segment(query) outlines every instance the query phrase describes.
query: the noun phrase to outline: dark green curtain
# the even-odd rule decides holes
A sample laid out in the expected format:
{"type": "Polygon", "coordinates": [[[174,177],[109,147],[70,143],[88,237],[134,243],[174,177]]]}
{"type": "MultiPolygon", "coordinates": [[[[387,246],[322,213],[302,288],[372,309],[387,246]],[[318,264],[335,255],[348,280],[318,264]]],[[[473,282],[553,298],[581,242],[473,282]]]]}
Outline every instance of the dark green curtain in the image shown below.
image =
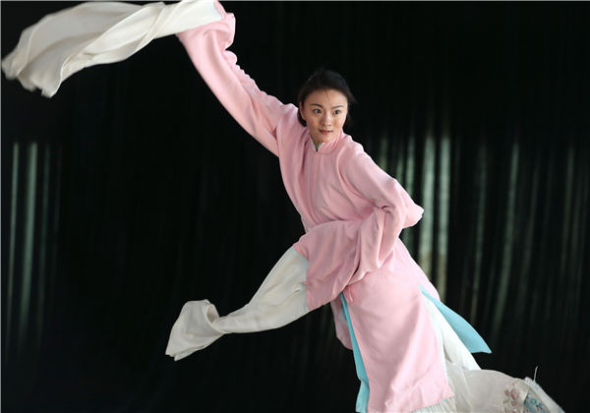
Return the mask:
{"type": "MultiPolygon", "coordinates": [[[[351,354],[336,340],[330,309],[326,306],[282,329],[251,335],[230,336],[178,363],[164,356],[169,331],[184,301],[208,298],[224,314],[246,304],[280,255],[303,233],[299,218],[284,191],[276,159],[240,129],[205,86],[174,36],[157,40],[125,62],[88,68],[68,79],[52,100],[25,90],[15,81],[2,80],[2,410],[8,412],[271,412],[353,412],[358,385],[351,354]]],[[[237,15],[237,35],[232,51],[261,88],[285,101],[294,101],[298,86],[315,68],[324,65],[344,73],[360,103],[352,111],[355,123],[348,131],[384,169],[397,178],[426,211],[421,223],[401,235],[415,258],[433,280],[447,304],[468,319],[488,341],[494,353],[476,356],[482,366],[519,377],[537,375],[538,382],[569,412],[586,411],[584,393],[590,382],[589,260],[590,134],[590,7],[587,3],[225,2],[226,8],[237,15]]],[[[48,13],[75,5],[71,2],[2,2],[2,57],[14,48],[21,31],[48,13]]]]}

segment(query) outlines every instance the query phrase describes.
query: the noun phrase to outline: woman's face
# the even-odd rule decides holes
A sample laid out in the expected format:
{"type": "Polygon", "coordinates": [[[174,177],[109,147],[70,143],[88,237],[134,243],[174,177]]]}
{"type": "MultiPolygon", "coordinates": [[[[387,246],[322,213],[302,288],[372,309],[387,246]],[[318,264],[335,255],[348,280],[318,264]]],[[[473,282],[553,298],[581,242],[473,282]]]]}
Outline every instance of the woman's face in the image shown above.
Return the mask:
{"type": "Polygon", "coordinates": [[[306,122],[312,138],[316,145],[326,143],[339,136],[341,132],[347,116],[348,106],[348,102],[346,96],[337,90],[331,89],[325,90],[317,90],[308,95],[303,103],[300,102],[300,110],[301,116],[306,122]]]}

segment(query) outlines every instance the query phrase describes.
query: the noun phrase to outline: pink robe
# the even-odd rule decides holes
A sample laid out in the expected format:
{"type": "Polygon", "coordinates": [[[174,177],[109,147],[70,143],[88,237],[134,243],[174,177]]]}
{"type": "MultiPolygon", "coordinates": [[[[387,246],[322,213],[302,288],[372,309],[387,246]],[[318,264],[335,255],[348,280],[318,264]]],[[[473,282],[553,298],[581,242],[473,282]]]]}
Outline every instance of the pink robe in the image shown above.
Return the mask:
{"type": "Polygon", "coordinates": [[[348,302],[351,319],[369,381],[370,394],[367,412],[404,412],[435,404],[454,395],[446,380],[434,333],[420,287],[437,299],[438,294],[423,272],[411,257],[399,237],[401,229],[414,225],[421,217],[423,211],[410,197],[397,181],[381,170],[353,139],[344,133],[315,150],[308,129],[297,121],[297,106],[283,103],[259,90],[256,84],[237,64],[237,56],[226,50],[234,40],[235,18],[217,4],[223,20],[189,30],[178,35],[198,71],[220,101],[239,124],[279,159],[284,185],[302,220],[306,233],[293,247],[310,261],[306,279],[308,308],[312,310],[330,302],[334,313],[338,337],[346,347],[351,348],[350,338],[338,295],[343,291],[348,302]]]}

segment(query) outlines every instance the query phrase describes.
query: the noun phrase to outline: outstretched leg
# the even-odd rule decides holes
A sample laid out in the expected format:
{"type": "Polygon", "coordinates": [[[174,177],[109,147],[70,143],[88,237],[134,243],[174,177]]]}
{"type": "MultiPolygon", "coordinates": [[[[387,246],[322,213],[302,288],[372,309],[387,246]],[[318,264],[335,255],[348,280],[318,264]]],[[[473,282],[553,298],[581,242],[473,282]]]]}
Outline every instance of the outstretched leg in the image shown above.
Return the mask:
{"type": "Polygon", "coordinates": [[[206,347],[225,334],[256,332],[278,328],[288,324],[308,313],[306,290],[304,284],[308,264],[307,260],[291,247],[274,266],[250,302],[242,308],[223,317],[219,317],[217,310],[208,300],[190,301],[184,305],[178,318],[172,328],[167,348],[166,354],[179,360],[197,351],[206,347]]]}

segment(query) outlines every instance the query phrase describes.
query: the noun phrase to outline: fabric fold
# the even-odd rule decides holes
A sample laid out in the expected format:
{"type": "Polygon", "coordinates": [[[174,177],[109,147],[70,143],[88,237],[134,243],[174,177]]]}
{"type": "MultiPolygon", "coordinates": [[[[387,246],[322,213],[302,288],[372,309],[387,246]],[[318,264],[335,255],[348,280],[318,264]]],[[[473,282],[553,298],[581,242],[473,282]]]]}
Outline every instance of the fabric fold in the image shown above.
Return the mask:
{"type": "Polygon", "coordinates": [[[15,49],[2,59],[2,68],[8,80],[17,78],[24,88],[31,91],[40,89],[43,96],[52,97],[58,90],[62,82],[75,73],[90,66],[121,61],[136,53],[155,39],[177,33],[222,19],[212,0],[184,0],[178,3],[167,5],[162,2],[137,5],[120,2],[87,2],[46,16],[38,22],[24,30],[15,49]]]}
{"type": "Polygon", "coordinates": [[[472,353],[482,352],[487,353],[491,353],[491,350],[485,341],[477,331],[462,317],[437,299],[433,297],[422,288],[422,293],[436,306],[439,311],[445,318],[449,324],[453,329],[467,349],[472,353]]]}
{"type": "Polygon", "coordinates": [[[224,335],[234,333],[249,333],[263,331],[282,327],[296,320],[309,312],[306,303],[306,292],[303,284],[308,266],[307,260],[290,247],[271,270],[249,303],[243,307],[225,316],[220,317],[216,308],[208,300],[190,301],[184,305],[178,318],[172,328],[166,350],[166,354],[173,357],[176,361],[206,347],[224,335]]]}

